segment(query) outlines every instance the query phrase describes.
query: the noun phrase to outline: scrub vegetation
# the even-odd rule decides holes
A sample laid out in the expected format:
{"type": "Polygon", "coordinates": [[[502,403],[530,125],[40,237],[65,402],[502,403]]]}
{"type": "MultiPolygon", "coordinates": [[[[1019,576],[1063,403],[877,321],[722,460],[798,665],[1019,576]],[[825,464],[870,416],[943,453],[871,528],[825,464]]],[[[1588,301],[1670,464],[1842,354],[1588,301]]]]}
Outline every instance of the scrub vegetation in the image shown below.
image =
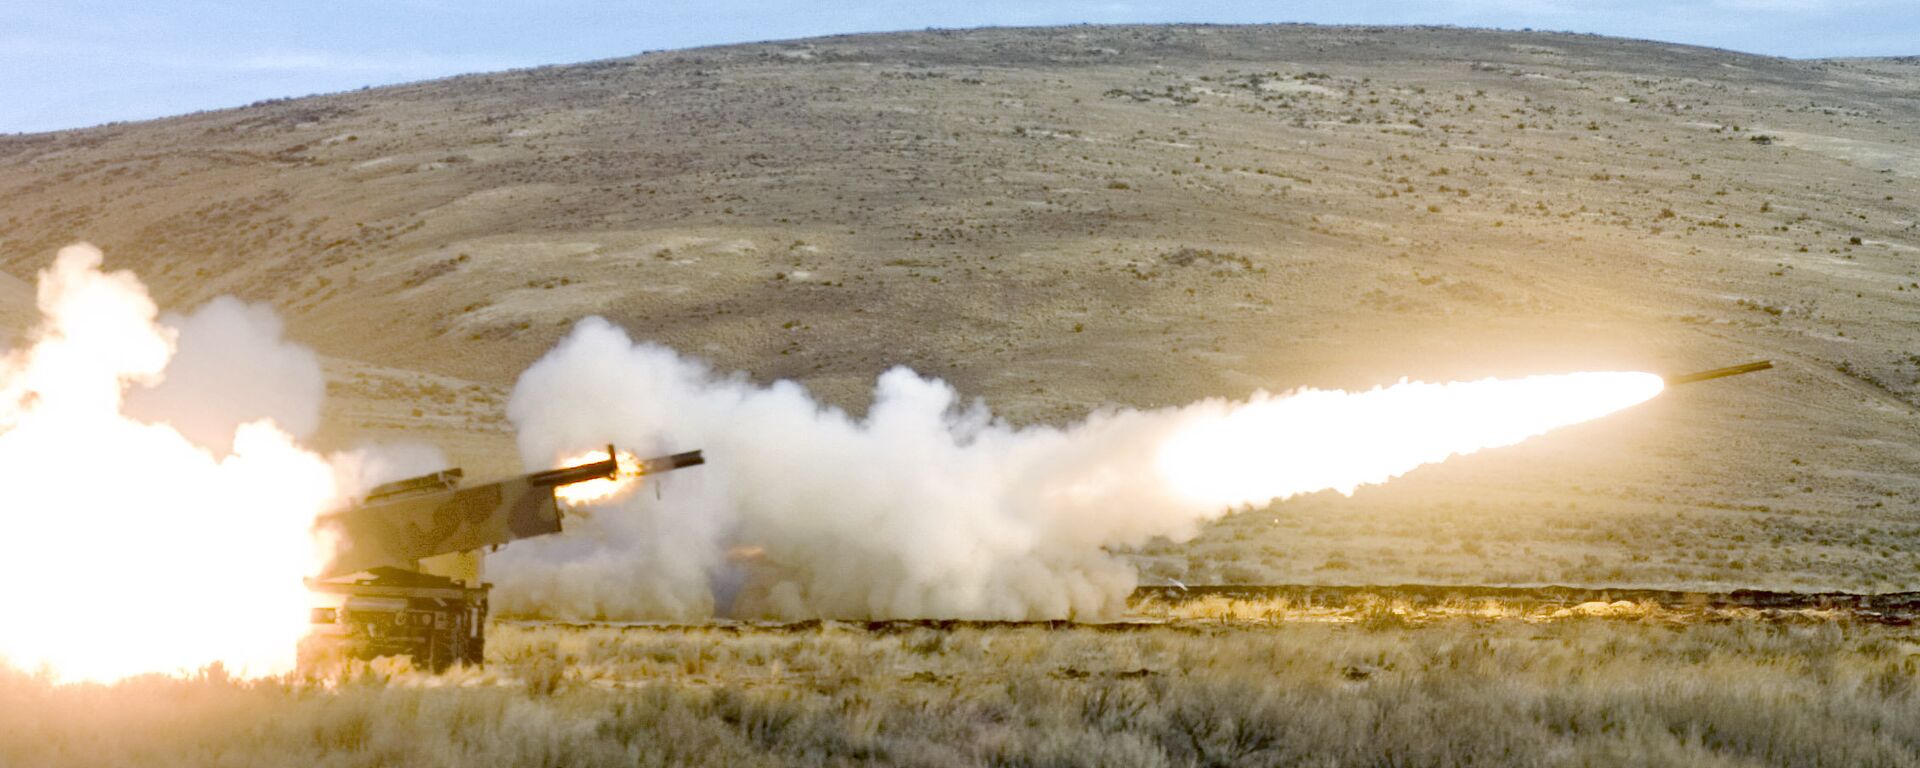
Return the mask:
{"type": "Polygon", "coordinates": [[[1920,765],[1920,699],[1914,686],[1920,649],[1911,631],[1818,611],[1759,614],[1622,603],[1555,609],[1477,600],[1415,608],[1382,597],[1331,611],[1273,601],[1200,600],[1112,625],[913,623],[610,627],[506,624],[495,628],[489,667],[430,676],[383,664],[336,679],[239,682],[211,670],[191,679],[140,678],[111,686],[58,686],[18,672],[0,676],[0,764],[12,766],[191,765],[457,766],[480,765],[1168,765],[1920,765]]]}

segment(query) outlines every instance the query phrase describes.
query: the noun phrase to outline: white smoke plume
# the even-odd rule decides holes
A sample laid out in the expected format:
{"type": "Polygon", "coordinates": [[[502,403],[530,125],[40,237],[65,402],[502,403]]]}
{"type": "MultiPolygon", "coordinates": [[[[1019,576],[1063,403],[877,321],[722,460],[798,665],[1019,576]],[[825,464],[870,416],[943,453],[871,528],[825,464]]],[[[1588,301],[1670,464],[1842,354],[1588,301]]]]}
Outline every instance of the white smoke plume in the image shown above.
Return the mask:
{"type": "Polygon", "coordinates": [[[348,450],[336,452],[329,455],[343,498],[360,499],[373,488],[387,482],[430,474],[453,466],[440,447],[421,442],[390,442],[386,443],[363,443],[348,450]]]}
{"type": "Polygon", "coordinates": [[[653,344],[638,344],[605,320],[589,318],[521,377],[507,407],[526,463],[543,469],[608,442],[641,455],[702,448],[710,463],[652,480],[663,501],[644,490],[597,506],[562,535],[516,543],[488,562],[501,612],[589,619],[700,618],[720,613],[743,617],[832,618],[1088,619],[1116,615],[1136,582],[1134,570],[1111,553],[1163,537],[1180,542],[1232,509],[1330,488],[1346,493],[1457,454],[1502,445],[1632,405],[1658,394],[1661,379],[1650,374],[1605,373],[1447,384],[1407,383],[1363,393],[1306,391],[1156,410],[1104,410],[1068,427],[1016,427],[994,418],[980,402],[964,403],[949,385],[897,367],[878,378],[873,404],[863,419],[819,404],[793,381],[759,386],[653,344]]]}
{"type": "MultiPolygon", "coordinates": [[[[312,349],[284,338],[284,322],[269,304],[244,302],[232,296],[218,296],[188,314],[164,313],[156,321],[161,333],[175,338],[175,351],[155,382],[127,388],[123,410],[130,419],[169,426],[220,458],[232,453],[235,434],[244,423],[267,420],[296,441],[309,439],[320,427],[327,386],[319,357],[312,349]]],[[[327,455],[341,499],[356,498],[381,483],[445,469],[452,465],[440,448],[421,442],[365,444],[327,455]]]]}
{"type": "Polygon", "coordinates": [[[319,426],[326,385],[317,356],[309,349],[282,339],[283,325],[277,314],[266,304],[251,304],[223,295],[185,316],[170,313],[159,319],[177,338],[176,350],[156,386],[134,388],[126,394],[127,415],[143,421],[168,423],[195,442],[221,453],[229,452],[235,428],[249,420],[268,419],[297,439],[309,438],[319,426]]]}

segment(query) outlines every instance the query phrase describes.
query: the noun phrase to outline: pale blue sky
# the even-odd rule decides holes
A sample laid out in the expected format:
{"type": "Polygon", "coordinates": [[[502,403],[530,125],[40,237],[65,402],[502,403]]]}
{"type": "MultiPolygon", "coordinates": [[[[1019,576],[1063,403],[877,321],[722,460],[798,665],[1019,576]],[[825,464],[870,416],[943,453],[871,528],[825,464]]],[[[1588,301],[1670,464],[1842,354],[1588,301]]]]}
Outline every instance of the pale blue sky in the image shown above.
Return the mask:
{"type": "Polygon", "coordinates": [[[261,99],[329,92],[472,72],[623,56],[650,50],[843,33],[946,27],[1150,22],[1423,24],[1564,30],[1697,44],[1788,57],[1920,55],[1920,0],[1344,0],[1340,2],[1180,2],[1176,0],[901,2],[793,2],[785,0],[707,0],[703,3],[576,0],[518,3],[446,0],[159,0],[0,0],[0,133],[49,130],[240,105],[261,99]]]}

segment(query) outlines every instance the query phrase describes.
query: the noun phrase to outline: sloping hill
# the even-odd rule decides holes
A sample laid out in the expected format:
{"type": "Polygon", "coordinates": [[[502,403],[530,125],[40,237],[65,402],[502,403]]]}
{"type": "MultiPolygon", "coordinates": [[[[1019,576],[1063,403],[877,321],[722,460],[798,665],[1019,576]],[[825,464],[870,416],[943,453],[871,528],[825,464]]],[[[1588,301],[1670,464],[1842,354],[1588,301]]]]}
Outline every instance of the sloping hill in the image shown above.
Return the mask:
{"type": "Polygon", "coordinates": [[[580,315],[603,313],[634,332],[764,379],[795,377],[837,403],[860,408],[873,376],[896,362],[948,378],[1019,422],[1068,420],[1104,404],[1155,405],[1279,388],[1612,368],[1675,370],[1774,357],[1782,370],[1676,394],[1617,418],[1433,469],[1351,499],[1314,497],[1229,521],[1190,548],[1147,553],[1153,574],[1194,579],[1561,581],[1883,588],[1919,586],[1920,502],[1920,132],[1920,67],[1900,60],[1794,61],[1602,37],[1460,30],[1265,26],[1018,29],[855,36],[683,51],[290,100],[152,122],[0,139],[0,268],[27,279],[63,244],[85,238],[140,272],[172,307],[227,293],[280,305],[294,335],[331,357],[341,396],[329,441],[412,433],[452,442],[466,461],[513,464],[497,409],[503,389],[580,315]]]}

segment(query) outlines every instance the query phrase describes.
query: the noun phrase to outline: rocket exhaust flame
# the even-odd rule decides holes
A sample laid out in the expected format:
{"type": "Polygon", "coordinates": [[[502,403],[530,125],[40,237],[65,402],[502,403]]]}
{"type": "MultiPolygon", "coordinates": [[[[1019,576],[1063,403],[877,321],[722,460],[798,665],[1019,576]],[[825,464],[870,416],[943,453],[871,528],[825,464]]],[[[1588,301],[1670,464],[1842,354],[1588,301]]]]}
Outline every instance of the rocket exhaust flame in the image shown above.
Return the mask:
{"type": "Polygon", "coordinates": [[[641,486],[643,477],[682,468],[705,464],[702,452],[698,450],[647,459],[642,459],[629,452],[616,450],[610,445],[607,450],[573,455],[561,461],[560,466],[574,466],[588,463],[605,461],[609,454],[613,456],[617,469],[608,475],[557,486],[554,491],[556,499],[571,507],[582,507],[616,498],[632,492],[641,486]]]}
{"type": "MultiPolygon", "coordinates": [[[[262,308],[215,303],[188,319],[160,319],[144,287],[130,272],[100,272],[101,253],[87,245],[62,249],[54,265],[40,274],[38,304],[44,318],[28,346],[0,358],[0,485],[10,494],[0,514],[0,600],[11,617],[0,624],[0,662],[47,671],[58,681],[110,681],[136,674],[188,672],[217,662],[238,675],[272,674],[292,668],[296,643],[307,629],[306,591],[301,581],[322,559],[310,530],[314,517],[337,497],[334,470],[326,459],[300,448],[286,429],[311,403],[292,403],[293,418],[275,400],[176,390],[151,409],[152,422],[132,417],[124,404],[138,394],[160,391],[174,374],[208,382],[224,377],[187,373],[175,351],[197,343],[207,366],[288,362],[295,379],[320,371],[310,352],[279,342],[277,322],[262,308]],[[180,418],[200,425],[208,443],[188,437],[171,424],[180,418]],[[78,460],[105,452],[112,477],[100,477],[99,462],[78,460]],[[210,345],[187,338],[202,325],[219,341],[210,345]],[[222,359],[222,348],[243,350],[244,361],[222,359]]],[[[303,381],[291,391],[319,393],[322,383],[303,381]]]]}
{"type": "Polygon", "coordinates": [[[1489,448],[1507,446],[1560,427],[1591,420],[1651,399],[1663,390],[1662,378],[1648,373],[1612,372],[1534,376],[1515,380],[1440,383],[1408,382],[1360,393],[1306,390],[1282,397],[1259,397],[1236,406],[1204,412],[1169,438],[1159,452],[1157,468],[1175,490],[1193,500],[1237,509],[1327,489],[1350,495],[1362,485],[1383,483],[1418,467],[1489,448]]]}

